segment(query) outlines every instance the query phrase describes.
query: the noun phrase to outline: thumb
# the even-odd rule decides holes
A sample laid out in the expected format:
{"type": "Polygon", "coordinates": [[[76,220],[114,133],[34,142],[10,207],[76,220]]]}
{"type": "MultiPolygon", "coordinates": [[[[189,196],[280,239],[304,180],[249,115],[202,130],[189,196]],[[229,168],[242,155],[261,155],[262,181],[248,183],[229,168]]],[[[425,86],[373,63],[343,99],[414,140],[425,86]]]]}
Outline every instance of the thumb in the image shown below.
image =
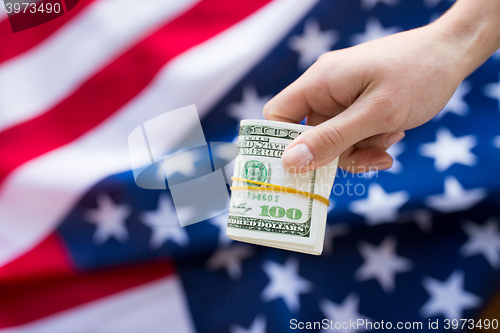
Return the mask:
{"type": "Polygon", "coordinates": [[[306,131],[296,138],[286,149],[282,157],[282,163],[288,171],[295,173],[300,173],[313,170],[326,165],[342,154],[346,150],[358,142],[366,138],[378,133],[375,127],[376,122],[370,121],[369,113],[358,110],[359,103],[355,102],[351,107],[334,117],[306,131]]]}

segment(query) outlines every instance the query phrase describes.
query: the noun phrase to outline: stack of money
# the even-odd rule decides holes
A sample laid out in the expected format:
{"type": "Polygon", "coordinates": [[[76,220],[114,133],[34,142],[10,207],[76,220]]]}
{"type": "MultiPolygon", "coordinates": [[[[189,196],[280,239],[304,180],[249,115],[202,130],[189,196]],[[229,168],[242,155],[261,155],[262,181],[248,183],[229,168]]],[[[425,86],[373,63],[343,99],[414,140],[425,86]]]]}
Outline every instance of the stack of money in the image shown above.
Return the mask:
{"type": "Polygon", "coordinates": [[[227,234],[230,239],[294,251],[318,255],[322,253],[330,192],[334,183],[338,159],[316,170],[303,173],[292,173],[286,170],[281,161],[281,156],[286,148],[298,135],[312,127],[303,125],[261,120],[244,120],[240,122],[239,142],[239,152],[236,159],[233,177],[227,234]]]}

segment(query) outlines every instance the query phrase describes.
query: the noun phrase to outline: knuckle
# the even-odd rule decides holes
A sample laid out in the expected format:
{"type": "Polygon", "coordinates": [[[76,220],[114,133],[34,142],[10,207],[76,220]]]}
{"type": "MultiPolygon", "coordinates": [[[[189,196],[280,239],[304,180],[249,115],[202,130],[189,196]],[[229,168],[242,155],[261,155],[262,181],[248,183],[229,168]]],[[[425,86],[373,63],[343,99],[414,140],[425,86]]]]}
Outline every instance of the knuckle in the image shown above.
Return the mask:
{"type": "Polygon", "coordinates": [[[394,92],[388,91],[373,97],[371,101],[369,109],[372,114],[371,116],[375,118],[377,124],[379,124],[381,130],[385,132],[392,132],[398,130],[402,124],[403,120],[402,113],[400,112],[401,108],[398,104],[398,96],[394,92]]]}
{"type": "Polygon", "coordinates": [[[330,52],[326,52],[321,54],[317,59],[316,61],[319,65],[320,64],[328,63],[330,59],[331,51],[330,52]]]}
{"type": "Polygon", "coordinates": [[[330,51],[328,52],[322,53],[317,59],[311,67],[311,70],[315,72],[316,73],[321,73],[320,77],[324,77],[324,74],[332,72],[336,70],[340,62],[341,61],[335,61],[335,59],[338,59],[336,51],[330,51]]]}
{"type": "Polygon", "coordinates": [[[331,124],[326,123],[317,127],[312,138],[316,152],[313,152],[313,155],[324,155],[330,153],[328,152],[336,151],[345,144],[345,139],[340,130],[331,124]]]}

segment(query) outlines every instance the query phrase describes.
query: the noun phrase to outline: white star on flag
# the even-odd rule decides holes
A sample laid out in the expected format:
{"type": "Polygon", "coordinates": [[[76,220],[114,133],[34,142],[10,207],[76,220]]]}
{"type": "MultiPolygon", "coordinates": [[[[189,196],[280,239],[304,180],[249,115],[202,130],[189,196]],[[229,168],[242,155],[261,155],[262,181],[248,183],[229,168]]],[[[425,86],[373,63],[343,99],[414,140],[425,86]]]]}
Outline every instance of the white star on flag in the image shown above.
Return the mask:
{"type": "Polygon", "coordinates": [[[405,144],[400,141],[388,148],[386,152],[393,158],[393,163],[392,167],[384,171],[396,174],[400,173],[402,171],[403,167],[400,161],[397,159],[402,153],[405,149],[405,144]]]}
{"type": "Polygon", "coordinates": [[[130,238],[124,222],[131,213],[131,209],[129,205],[125,204],[115,204],[108,194],[102,193],[97,197],[97,209],[90,209],[85,212],[84,219],[88,222],[96,225],[96,229],[92,240],[97,244],[104,244],[109,238],[113,237],[120,242],[125,242],[130,238]]]}
{"type": "Polygon", "coordinates": [[[180,226],[175,209],[171,200],[167,195],[160,195],[158,205],[156,211],[149,211],[142,213],[141,218],[142,222],[151,229],[150,247],[153,249],[158,249],[169,240],[174,242],[181,246],[185,246],[189,244],[189,238],[185,229],[180,226]]]}
{"type": "MultiPolygon", "coordinates": [[[[359,296],[351,292],[344,300],[341,305],[334,303],[327,299],[322,300],[319,305],[320,308],[326,318],[333,323],[345,323],[356,322],[363,319],[365,323],[371,321],[371,319],[359,313],[359,296]]],[[[333,330],[324,330],[321,332],[339,332],[350,333],[366,331],[366,326],[361,325],[354,327],[348,325],[347,327],[336,329],[334,325],[333,330]]]]}
{"type": "Polygon", "coordinates": [[[233,325],[230,330],[231,333],[266,333],[266,319],[263,315],[259,315],[254,320],[251,325],[248,329],[246,329],[238,325],[233,325]]]}
{"type": "Polygon", "coordinates": [[[419,153],[423,156],[435,159],[434,167],[438,171],[444,171],[454,164],[462,164],[468,166],[474,166],[477,160],[476,156],[470,150],[475,147],[477,143],[476,137],[473,135],[468,135],[460,137],[454,137],[452,133],[446,128],[439,128],[436,134],[436,141],[432,143],[428,143],[422,144],[419,148],[419,153]]]}
{"type": "Polygon", "coordinates": [[[426,290],[430,295],[430,299],[422,306],[421,311],[422,315],[427,318],[432,316],[441,314],[446,318],[451,320],[463,318],[463,310],[478,307],[482,302],[481,298],[463,289],[464,285],[464,273],[460,271],[454,271],[448,278],[446,281],[442,282],[430,277],[424,278],[422,284],[426,290]]]}
{"type": "Polygon", "coordinates": [[[483,225],[479,225],[468,221],[462,225],[462,228],[469,238],[466,242],[460,249],[461,253],[466,257],[480,254],[483,255],[488,262],[494,269],[498,269],[500,266],[500,240],[499,225],[496,219],[491,218],[483,225]]]}
{"type": "Polygon", "coordinates": [[[429,207],[434,209],[442,213],[449,213],[459,211],[466,210],[474,206],[486,197],[487,193],[486,188],[478,188],[465,190],[455,177],[451,176],[445,177],[444,186],[444,193],[430,196],[425,200],[425,204],[429,207]]]}
{"type": "Polygon", "coordinates": [[[207,261],[207,265],[210,271],[215,271],[221,268],[225,269],[232,280],[236,280],[241,278],[242,272],[242,261],[252,256],[254,252],[254,247],[246,244],[233,244],[228,247],[218,248],[215,252],[207,261]]]}
{"type": "Polygon", "coordinates": [[[372,9],[380,2],[384,3],[389,6],[394,7],[398,5],[399,1],[400,0],[362,0],[361,3],[361,7],[365,10],[370,10],[372,9]]]}
{"type": "Polygon", "coordinates": [[[351,202],[348,207],[350,211],[356,214],[364,216],[368,225],[375,225],[383,223],[392,222],[396,221],[399,215],[398,211],[409,199],[409,194],[405,191],[399,191],[388,194],[378,183],[371,183],[368,189],[368,196],[366,199],[362,199],[351,202]]]}
{"type": "Polygon", "coordinates": [[[280,298],[282,298],[288,308],[292,312],[297,312],[300,307],[299,295],[302,293],[309,293],[313,289],[313,285],[310,281],[303,278],[298,274],[299,266],[299,261],[295,258],[290,258],[282,265],[272,261],[266,261],[263,265],[263,269],[270,281],[261,294],[261,298],[265,303],[280,298]]]}
{"type": "Polygon", "coordinates": [[[446,113],[453,113],[459,116],[465,116],[469,111],[469,105],[465,102],[464,98],[472,89],[471,84],[467,81],[463,81],[459,86],[455,92],[452,97],[446,105],[433,119],[438,120],[442,118],[446,113]]]}
{"type": "MultiPolygon", "coordinates": [[[[234,160],[236,155],[237,155],[238,145],[237,147],[238,141],[238,137],[236,137],[233,141],[234,145],[229,144],[216,145],[212,151],[212,155],[213,154],[218,158],[228,161],[230,161],[234,160]]],[[[212,148],[212,144],[214,143],[210,143],[211,145],[211,150],[212,148]]]]}
{"type": "Polygon", "coordinates": [[[182,152],[168,156],[168,161],[163,163],[164,169],[167,179],[168,179],[176,173],[180,173],[187,177],[192,177],[196,172],[196,168],[195,163],[201,160],[201,154],[197,149],[182,152]]]}
{"type": "Polygon", "coordinates": [[[325,237],[324,241],[323,254],[330,254],[333,252],[333,248],[334,238],[346,235],[347,234],[349,229],[347,224],[335,224],[331,225],[327,225],[325,232],[325,237]]]}
{"type": "Polygon", "coordinates": [[[500,136],[496,136],[498,137],[495,137],[493,141],[493,145],[497,148],[500,148],[500,136]]]}
{"type": "Polygon", "coordinates": [[[242,94],[242,98],[241,102],[237,103],[233,103],[228,106],[228,115],[233,118],[238,120],[247,119],[263,119],[262,111],[265,104],[269,101],[271,97],[270,95],[259,97],[257,90],[254,86],[247,85],[243,89],[242,94]]]}
{"type": "Polygon", "coordinates": [[[401,29],[397,27],[384,28],[378,19],[374,18],[367,19],[365,31],[364,33],[354,34],[351,38],[351,44],[354,45],[360,44],[366,42],[390,35],[399,32],[401,29]]]}
{"type": "Polygon", "coordinates": [[[293,50],[299,53],[299,66],[304,69],[308,67],[314,63],[320,55],[331,50],[333,46],[340,40],[340,34],[333,30],[322,31],[319,25],[319,22],[315,20],[308,20],[305,24],[303,34],[290,37],[288,45],[293,50]]]}
{"type": "Polygon", "coordinates": [[[484,88],[484,94],[488,97],[498,100],[498,108],[500,112],[500,73],[499,75],[499,80],[497,83],[493,83],[487,84],[484,88]]]}
{"type": "Polygon", "coordinates": [[[228,222],[228,216],[229,212],[226,212],[209,219],[209,223],[219,228],[219,232],[218,241],[220,245],[225,246],[231,243],[233,241],[226,235],[226,231],[228,222]]]}
{"type": "Polygon", "coordinates": [[[378,247],[362,241],[358,246],[358,250],[364,259],[364,262],[360,268],[355,272],[355,276],[358,281],[365,281],[373,278],[377,280],[380,285],[386,293],[393,292],[395,288],[395,275],[399,273],[410,271],[413,264],[409,259],[396,255],[396,239],[388,235],[378,247]]]}

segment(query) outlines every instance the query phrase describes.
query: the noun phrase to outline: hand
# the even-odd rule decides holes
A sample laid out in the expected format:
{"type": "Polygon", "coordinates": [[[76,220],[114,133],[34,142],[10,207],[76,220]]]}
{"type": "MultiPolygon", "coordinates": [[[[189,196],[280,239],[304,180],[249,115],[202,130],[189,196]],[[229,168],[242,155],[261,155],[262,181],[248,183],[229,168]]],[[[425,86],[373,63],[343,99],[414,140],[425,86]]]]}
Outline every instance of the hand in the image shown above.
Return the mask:
{"type": "MultiPolygon", "coordinates": [[[[327,164],[340,155],[339,166],[353,173],[369,171],[370,167],[377,169],[388,169],[392,164],[392,158],[384,151],[404,137],[404,131],[423,124],[435,116],[447,103],[462,80],[494,51],[496,46],[490,40],[487,45],[484,36],[487,27],[495,37],[495,44],[500,36],[498,25],[500,16],[491,14],[491,24],[476,23],[464,18],[474,12],[465,6],[475,6],[474,2],[462,0],[455,12],[444,16],[436,22],[425,27],[393,35],[349,48],[325,53],[298,79],[268,102],[263,109],[265,119],[297,123],[307,117],[307,124],[318,126],[307,131],[294,140],[285,151],[282,158],[283,165],[291,172],[303,172],[316,169],[327,164]],[[471,28],[480,25],[482,30],[471,28]]],[[[488,3],[498,10],[500,1],[488,3]]],[[[474,9],[484,10],[484,1],[474,9]]],[[[483,20],[477,22],[485,22],[485,14],[481,12],[483,20]]]]}
{"type": "Polygon", "coordinates": [[[289,171],[302,172],[323,166],[339,156],[339,167],[352,172],[365,172],[371,167],[386,169],[392,165],[392,157],[385,152],[390,146],[403,138],[405,130],[421,125],[437,114],[447,103],[463,78],[458,59],[454,59],[446,45],[433,38],[431,29],[427,27],[394,35],[346,49],[325,53],[298,79],[267,103],[264,108],[265,119],[289,122],[298,122],[307,117],[307,124],[317,126],[298,137],[285,151],[282,161],[289,171]]]}

